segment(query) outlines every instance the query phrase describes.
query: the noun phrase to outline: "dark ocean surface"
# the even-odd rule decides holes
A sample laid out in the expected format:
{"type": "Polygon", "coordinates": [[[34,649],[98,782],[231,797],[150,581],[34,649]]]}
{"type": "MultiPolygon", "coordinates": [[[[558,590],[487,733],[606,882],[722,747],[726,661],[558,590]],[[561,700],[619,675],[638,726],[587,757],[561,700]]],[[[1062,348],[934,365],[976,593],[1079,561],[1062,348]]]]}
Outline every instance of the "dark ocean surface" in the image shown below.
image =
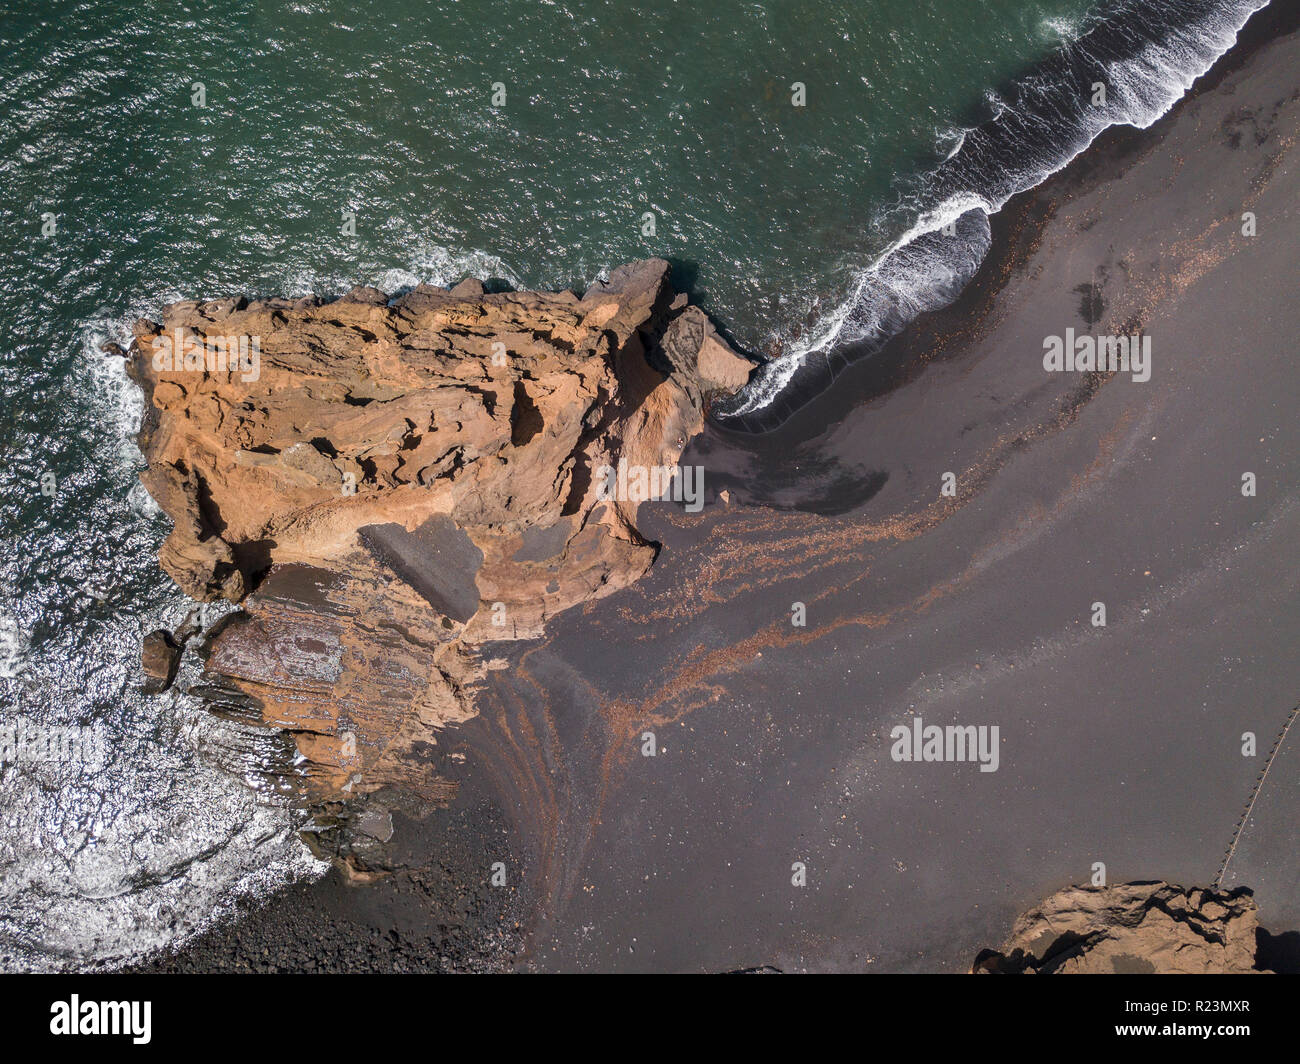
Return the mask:
{"type": "Polygon", "coordinates": [[[471,273],[512,287],[584,287],[616,264],[654,254],[672,259],[680,281],[743,349],[777,359],[726,412],[737,427],[764,428],[922,310],[952,298],[988,250],[988,214],[1063,165],[1111,123],[1151,123],[1230,45],[1256,2],[1085,3],[1080,0],[950,0],[925,2],[509,3],[64,3],[18,1],[0,13],[0,496],[0,725],[7,729],[0,766],[0,970],[120,964],[217,920],[237,895],[261,895],[322,871],[293,835],[298,813],[257,797],[239,778],[267,740],[208,717],[178,691],[151,700],[139,692],[138,661],[142,633],[181,622],[190,605],[157,567],[155,553],[168,527],[137,481],[140,398],[99,344],[128,339],[131,322],[172,300],[226,294],[336,294],[361,283],[395,291],[422,281],[450,284],[471,273]]]}

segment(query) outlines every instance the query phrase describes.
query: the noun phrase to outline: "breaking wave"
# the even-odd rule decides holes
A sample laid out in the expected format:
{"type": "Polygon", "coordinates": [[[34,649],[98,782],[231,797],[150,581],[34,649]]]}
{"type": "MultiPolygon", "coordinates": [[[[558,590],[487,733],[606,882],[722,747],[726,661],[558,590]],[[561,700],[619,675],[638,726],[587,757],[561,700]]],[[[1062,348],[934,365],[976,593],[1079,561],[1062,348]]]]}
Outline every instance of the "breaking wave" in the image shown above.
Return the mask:
{"type": "Polygon", "coordinates": [[[956,147],[940,165],[902,193],[888,215],[914,219],[904,232],[852,281],[847,298],[821,319],[794,349],[760,367],[745,390],[714,411],[726,427],[757,432],[771,430],[824,389],[851,363],[874,352],[922,313],[950,304],[974,275],[992,243],[989,219],[1013,196],[1038,185],[1081,153],[1106,129],[1121,124],[1145,129],[1162,116],[1235,42],[1240,29],[1268,0],[1126,0],[1078,27],[1080,32],[1005,94],[987,100],[994,117],[958,134],[956,147]],[[1105,100],[1095,100],[1095,85],[1105,85],[1105,100]]]}

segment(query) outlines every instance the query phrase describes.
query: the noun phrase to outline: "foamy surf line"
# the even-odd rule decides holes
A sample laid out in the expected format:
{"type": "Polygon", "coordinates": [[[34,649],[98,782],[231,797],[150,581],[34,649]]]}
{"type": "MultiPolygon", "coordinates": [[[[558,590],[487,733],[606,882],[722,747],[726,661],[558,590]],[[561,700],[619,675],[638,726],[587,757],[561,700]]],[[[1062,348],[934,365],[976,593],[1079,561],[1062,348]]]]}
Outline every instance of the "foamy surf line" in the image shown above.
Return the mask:
{"type": "Polygon", "coordinates": [[[1236,42],[1242,27],[1270,0],[1126,0],[1091,21],[1079,37],[1067,42],[1013,89],[992,120],[963,132],[957,148],[906,197],[914,206],[915,222],[854,280],[849,296],[821,320],[796,349],[761,366],[743,392],[715,409],[726,427],[755,432],[771,431],[823,390],[850,364],[872,354],[921,314],[951,304],[978,270],[991,245],[991,218],[1015,195],[1033,188],[1064,168],[1109,128],[1124,124],[1145,130],[1166,113],[1236,42]],[[1094,86],[1105,86],[1100,102],[1094,86]]]}

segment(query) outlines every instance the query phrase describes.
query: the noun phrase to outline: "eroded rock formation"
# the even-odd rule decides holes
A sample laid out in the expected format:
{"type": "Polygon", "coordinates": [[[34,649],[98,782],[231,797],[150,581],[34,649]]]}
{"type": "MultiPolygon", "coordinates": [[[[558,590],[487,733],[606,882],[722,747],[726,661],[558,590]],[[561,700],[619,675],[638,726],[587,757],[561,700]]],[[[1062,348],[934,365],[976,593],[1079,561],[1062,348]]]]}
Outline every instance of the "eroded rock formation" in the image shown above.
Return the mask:
{"type": "Polygon", "coordinates": [[[1227,891],[1204,888],[1184,888],[1161,882],[1121,884],[1104,888],[1071,887],[1056,893],[1018,919],[1001,951],[986,950],[977,958],[973,970],[980,973],[1242,973],[1262,970],[1256,967],[1258,911],[1250,891],[1243,888],[1227,891]]]}
{"type": "Polygon", "coordinates": [[[423,285],[397,298],[362,287],[331,303],[316,298],[185,302],[166,307],[162,322],[138,321],[128,363],[150,400],[140,442],[149,465],[141,479],[176,525],[160,552],[160,564],[197,600],[228,599],[243,607],[209,634],[203,692],[217,708],[293,735],[309,795],[323,801],[390,788],[445,798],[445,783],[423,777],[408,754],[439,727],[474,713],[473,691],[491,665],[483,644],[539,636],[548,616],[626,586],[646,572],[656,553],[635,525],[639,498],[601,498],[599,470],[624,460],[632,467],[674,468],[689,437],[700,430],[709,397],[744,385],[751,367],[720,339],[704,314],[671,289],[665,261],[649,260],[620,268],[581,297],[572,293],[489,293],[470,279],[450,291],[423,285]]]}

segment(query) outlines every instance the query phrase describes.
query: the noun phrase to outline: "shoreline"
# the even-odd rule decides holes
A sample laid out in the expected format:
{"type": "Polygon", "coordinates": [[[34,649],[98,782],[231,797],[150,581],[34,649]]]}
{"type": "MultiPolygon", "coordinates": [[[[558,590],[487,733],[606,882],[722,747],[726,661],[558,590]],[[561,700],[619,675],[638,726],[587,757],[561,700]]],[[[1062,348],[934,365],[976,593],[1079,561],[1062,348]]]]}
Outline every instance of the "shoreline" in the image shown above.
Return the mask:
{"type": "MultiPolygon", "coordinates": [[[[1237,44],[1196,80],[1191,89],[1149,128],[1115,125],[1106,130],[1081,154],[1037,186],[1017,194],[991,218],[991,245],[979,268],[954,301],[938,309],[922,313],[875,352],[850,356],[850,366],[776,427],[756,434],[710,419],[705,428],[724,451],[734,449],[774,463],[793,449],[808,445],[855,409],[912,381],[944,347],[982,322],[1014,272],[1022,268],[1037,248],[1043,230],[1062,204],[1120,173],[1158,145],[1181,113],[1203,95],[1214,93],[1228,77],[1242,69],[1275,38],[1300,31],[1300,2],[1275,0],[1245,23],[1237,44]]],[[[818,500],[818,512],[839,513],[850,501],[818,500]]],[[[751,493],[746,497],[767,505],[782,505],[777,499],[751,493]]],[[[742,486],[723,481],[721,487],[737,490],[742,486]]]]}
{"type": "MultiPolygon", "coordinates": [[[[858,340],[832,346],[825,351],[826,370],[805,366],[795,371],[796,382],[785,385],[769,405],[748,414],[711,422],[721,431],[738,435],[766,436],[778,433],[812,406],[822,407],[825,396],[850,373],[855,384],[863,374],[854,372],[866,363],[888,373],[897,355],[896,344],[925,327],[927,320],[958,315],[973,290],[982,300],[991,295],[992,276],[1008,253],[1007,236],[1019,226],[1017,215],[1031,209],[1030,200],[1057,187],[1058,178],[1063,188],[1086,178],[1086,172],[1099,161],[1140,149],[1150,135],[1178,109],[1203,92],[1212,91],[1221,80],[1244,63],[1275,35],[1293,31],[1300,23],[1300,8],[1286,0],[1274,0],[1247,18],[1234,43],[1176,100],[1151,125],[1139,128],[1119,121],[1105,128],[1081,152],[1035,184],[1010,196],[998,211],[983,216],[990,230],[989,244],[976,269],[952,301],[934,310],[925,310],[884,341],[858,340]],[[769,415],[764,412],[775,408],[782,412],[769,415]]],[[[1060,57],[1052,57],[1047,64],[1058,63],[1060,57]]],[[[927,240],[931,234],[922,234],[917,240],[927,240]]]]}
{"type": "MultiPolygon", "coordinates": [[[[418,826],[405,824],[426,862],[440,862],[439,846],[464,851],[460,865],[448,872],[435,891],[408,872],[367,888],[351,888],[337,882],[338,874],[281,893],[238,922],[220,925],[178,949],[127,970],[329,969],[342,951],[349,956],[339,970],[387,969],[400,958],[422,957],[431,967],[443,967],[439,950],[448,949],[450,966],[480,962],[475,947],[459,957],[424,931],[445,919],[440,907],[449,911],[474,890],[475,863],[487,847],[500,847],[505,831],[526,851],[532,846],[544,852],[519,857],[545,883],[535,898],[523,893],[513,900],[519,904],[513,915],[475,909],[462,925],[471,941],[487,943],[482,963],[508,966],[519,947],[512,926],[509,941],[494,936],[501,923],[521,924],[521,913],[540,903],[550,912],[533,928],[530,957],[535,966],[564,966],[565,963],[599,967],[650,964],[655,967],[741,968],[776,962],[790,968],[807,967],[819,944],[831,947],[820,963],[837,968],[863,963],[846,952],[856,940],[890,939],[876,922],[889,908],[864,913],[850,906],[841,918],[832,911],[845,905],[842,896],[826,896],[826,909],[815,912],[816,931],[805,932],[806,957],[789,937],[754,938],[746,953],[728,952],[745,922],[731,913],[728,923],[712,932],[690,927],[690,917],[680,911],[684,886],[691,883],[690,862],[665,877],[674,882],[673,892],[639,886],[632,871],[654,866],[648,840],[638,835],[640,850],[601,834],[600,821],[626,826],[637,802],[619,808],[620,786],[609,760],[621,739],[620,726],[629,724],[634,732],[646,718],[645,695],[637,690],[663,689],[651,699],[652,715],[677,724],[689,720],[699,751],[682,755],[689,760],[679,780],[685,796],[709,808],[717,803],[717,791],[744,797],[751,806],[757,796],[746,789],[760,786],[729,761],[731,749],[719,734],[753,732],[754,721],[742,707],[787,704],[789,719],[767,725],[782,735],[806,729],[817,736],[799,743],[842,748],[844,720],[811,711],[793,694],[800,675],[818,691],[818,701],[824,708],[853,703],[809,665],[832,655],[770,639],[745,616],[721,617],[716,605],[735,614],[779,615],[795,593],[805,596],[820,614],[811,629],[818,640],[839,641],[838,632],[854,630],[861,603],[836,603],[836,596],[852,589],[885,619],[872,629],[870,652],[901,638],[896,628],[920,640],[926,626],[938,625],[938,605],[924,605],[919,614],[907,603],[926,599],[930,583],[941,589],[934,603],[948,602],[948,622],[1009,617],[995,609],[990,616],[951,590],[942,590],[955,579],[975,581],[946,558],[971,559],[971,567],[983,551],[994,561],[981,562],[987,570],[1009,549],[997,545],[1013,536],[994,512],[1000,504],[1013,514],[1029,503],[1050,513],[1074,489],[1062,488],[1060,498],[1033,499],[1029,477],[1006,475],[999,484],[999,499],[982,501],[998,471],[1030,459],[1039,448],[1055,447],[1058,463],[1063,433],[1083,417],[1101,416],[1103,408],[1118,401],[1117,383],[1075,397],[1066,425],[1032,433],[1029,417],[1023,427],[1001,421],[1006,412],[990,405],[988,429],[973,428],[970,435],[994,439],[1009,435],[999,464],[983,483],[965,512],[920,522],[920,534],[898,537],[897,557],[863,547],[838,523],[822,534],[806,521],[806,512],[854,515],[843,520],[909,521],[932,492],[928,467],[914,482],[896,471],[911,463],[925,463],[926,449],[909,446],[917,441],[905,431],[920,410],[926,417],[914,431],[923,435],[927,426],[974,416],[968,379],[980,366],[970,353],[1019,315],[1017,284],[1028,285],[1031,264],[1044,252],[1044,234],[1064,209],[1077,208],[1090,192],[1110,184],[1124,185],[1128,170],[1154,154],[1173,133],[1192,123],[1187,113],[1234,75],[1249,69],[1277,32],[1294,32],[1298,20],[1294,4],[1287,10],[1272,4],[1248,23],[1272,15],[1271,29],[1255,28],[1256,37],[1244,50],[1245,37],[1150,129],[1111,129],[1082,155],[1036,188],[1021,194],[995,217],[995,245],[956,303],[912,323],[880,355],[847,371],[835,392],[822,395],[767,437],[744,437],[710,426],[708,439],[692,445],[683,461],[695,454],[710,472],[712,483],[737,497],[734,509],[713,505],[697,520],[678,515],[664,507],[659,535],[667,548],[647,587],[628,590],[598,608],[578,611],[537,647],[512,658],[522,671],[539,670],[517,680],[503,679],[503,688],[548,674],[540,688],[554,698],[555,711],[522,708],[522,700],[497,691],[497,706],[462,730],[469,751],[465,801],[445,818],[435,815],[418,826]],[[578,741],[565,742],[563,782],[553,785],[570,789],[553,796],[555,805],[546,815],[531,810],[511,810],[534,830],[522,830],[499,813],[516,767],[507,763],[476,770],[475,755],[490,763],[501,743],[492,736],[518,714],[544,715],[554,737],[576,735],[578,741]],[[646,912],[676,914],[689,930],[700,930],[697,954],[688,943],[675,955],[662,942],[659,954],[644,932],[641,956],[624,957],[609,947],[619,939],[621,918],[616,887],[621,884],[625,897],[638,897],[646,912]],[[803,464],[830,455],[830,466],[846,470],[867,458],[887,472],[886,481],[874,487],[856,475],[791,487],[778,470],[793,454],[803,464]],[[596,648],[622,662],[639,647],[635,637],[620,630],[633,615],[659,624],[664,645],[657,645],[654,666],[629,665],[626,677],[590,660],[596,648]],[[727,690],[726,711],[705,699],[701,711],[671,709],[663,703],[680,699],[692,707],[699,699],[696,674],[727,690]],[[401,939],[400,949],[367,932],[388,922],[404,922],[423,930],[401,939]],[[613,910],[599,898],[587,902],[572,887],[588,878],[605,878],[613,910]],[[813,565],[791,553],[785,562],[785,542],[812,541],[813,565]],[[707,764],[716,772],[713,793],[689,782],[707,764]],[[891,426],[901,434],[895,448],[878,447],[883,432],[878,423],[891,426]],[[571,929],[585,923],[600,929],[593,943],[581,943],[571,929]],[[860,917],[838,936],[828,933],[837,920],[860,917]],[[730,537],[742,546],[721,552],[718,537],[730,537]],[[756,591],[726,573],[745,571],[756,591]],[[581,680],[555,678],[564,671],[581,669],[581,680]],[[605,870],[592,866],[590,855],[604,853],[605,870]],[[914,407],[905,403],[909,393],[927,393],[914,407]],[[409,948],[419,938],[430,951],[426,956],[409,948]],[[762,646],[768,662],[756,665],[754,647],[762,646]],[[538,839],[547,830],[555,833],[548,850],[538,839]],[[776,511],[750,509],[746,503],[760,502],[776,511]],[[941,381],[926,370],[945,371],[941,381]],[[699,653],[712,646],[716,657],[699,653]]],[[[909,941],[927,956],[925,967],[951,965],[952,951],[961,947],[939,945],[956,930],[963,944],[967,936],[989,943],[1010,925],[1006,915],[1045,895],[1052,880],[1041,864],[1021,860],[1015,876],[1004,870],[1008,885],[979,904],[980,915],[964,914],[952,902],[966,895],[936,890],[932,874],[923,881],[929,900],[947,899],[904,919],[888,949],[862,949],[886,962],[917,966],[916,957],[904,962],[909,941]]],[[[860,675],[870,677],[873,669],[895,671],[888,684],[881,687],[875,704],[899,705],[918,698],[916,677],[923,677],[954,659],[986,654],[978,630],[973,641],[951,628],[941,651],[927,654],[922,647],[903,653],[889,666],[878,656],[854,663],[860,675]]],[[[1132,447],[1137,437],[1123,427],[1157,415],[1142,410],[1119,411],[1102,426],[1085,430],[1087,440],[1106,445],[1082,448],[1063,475],[1087,476],[1087,450],[1114,455],[1106,431],[1115,431],[1132,447]]],[[[879,767],[842,762],[841,771],[867,774],[872,783],[864,788],[885,804],[864,809],[863,823],[886,823],[889,809],[907,825],[909,807],[881,797],[893,785],[879,767]]],[[[1056,707],[1051,726],[1057,738],[1039,749],[1049,760],[1062,734],[1086,748],[1092,736],[1087,708],[1056,707]]],[[[799,810],[773,814],[743,837],[785,839],[801,816],[799,810]]],[[[737,883],[730,885],[751,912],[767,918],[751,925],[771,928],[774,914],[790,915],[786,909],[753,898],[737,883]]],[[[1014,649],[1004,649],[1002,667],[980,677],[963,669],[963,682],[1013,684],[1014,649]]],[[[799,776],[799,769],[790,767],[790,742],[770,739],[759,761],[799,776]]],[[[952,810],[971,799],[968,780],[950,782],[949,790],[934,791],[927,799],[952,810]]],[[[999,619],[992,634],[1006,637],[1011,648],[1024,645],[1034,629],[1018,620],[999,619]]],[[[1160,854],[1162,874],[1170,869],[1183,873],[1201,866],[1185,855],[1204,847],[1191,846],[1180,855],[1171,850],[1160,854]]],[[[1015,587],[1016,593],[1032,600],[1023,608],[1038,618],[1033,625],[1050,630],[1041,618],[1049,612],[1038,594],[1051,588],[1015,587]]],[[[718,823],[700,829],[728,854],[724,839],[736,827],[720,814],[718,823]]],[[[1018,687],[1006,686],[1001,705],[1031,705],[1036,695],[1018,687]]],[[[929,784],[896,780],[898,798],[914,800],[929,784]]],[[[1004,807],[1037,808],[1021,793],[999,792],[1004,807]]],[[[1005,586],[979,592],[978,602],[1007,603],[1005,586]]],[[[1168,814],[1170,794],[1145,788],[1161,814],[1168,814]]],[[[657,785],[662,810],[676,808],[668,783],[657,785]]],[[[1237,787],[1235,776],[1205,783],[1225,795],[1237,787]]],[[[1107,301],[1126,298],[1118,279],[1103,286],[1107,301]]],[[[1093,829],[1083,845],[1101,847],[1112,832],[1093,829]]],[[[1151,742],[1168,733],[1170,720],[1155,721],[1150,727],[1151,742]]],[[[1032,782],[1039,787],[1050,787],[1051,775],[1039,766],[1032,782]]],[[[1088,230],[1095,242],[1107,231],[1106,216],[1088,230]]],[[[1124,500],[1109,503],[1103,513],[1123,514],[1124,500]]],[[[1161,403],[1177,404],[1181,392],[1161,393],[1161,403]]],[[[875,723],[852,735],[860,748],[875,723]]],[[[921,845],[918,863],[935,851],[933,842],[921,845]]],[[[987,842],[1008,846],[1006,835],[995,834],[987,842]]],[[[874,854],[875,840],[855,840],[874,854]]],[[[804,765],[803,784],[817,788],[804,765]]],[[[1036,415],[1051,404],[1035,398],[1036,415]]],[[[1126,490],[1127,506],[1142,494],[1126,490]]],[[[1273,919],[1267,923],[1275,931],[1287,930],[1273,919]]],[[[1173,799],[1188,802],[1187,794],[1174,791],[1173,799]]],[[[965,872],[969,885],[976,882],[976,871],[965,872]]],[[[1270,641],[1256,629],[1261,647],[1270,641]]],[[[1036,824],[1020,823],[1027,834],[1036,824]]],[[[1284,920],[1289,910],[1273,912],[1284,920]]]]}

